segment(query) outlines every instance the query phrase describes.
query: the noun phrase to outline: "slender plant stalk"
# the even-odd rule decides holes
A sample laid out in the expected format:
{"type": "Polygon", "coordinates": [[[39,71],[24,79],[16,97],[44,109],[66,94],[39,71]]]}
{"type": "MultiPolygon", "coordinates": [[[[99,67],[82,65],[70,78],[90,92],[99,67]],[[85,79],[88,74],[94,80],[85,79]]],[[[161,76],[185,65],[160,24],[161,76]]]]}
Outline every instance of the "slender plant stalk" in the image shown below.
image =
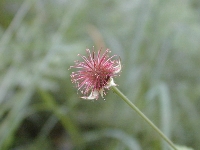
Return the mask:
{"type": "Polygon", "coordinates": [[[161,131],[162,130],[157,129],[159,128],[155,126],[154,123],[151,122],[138,108],[124,95],[117,87],[113,86],[110,88],[120,97],[134,110],[150,125],[166,142],[175,150],[178,150],[172,142],[172,141],[167,138],[161,131]]]}

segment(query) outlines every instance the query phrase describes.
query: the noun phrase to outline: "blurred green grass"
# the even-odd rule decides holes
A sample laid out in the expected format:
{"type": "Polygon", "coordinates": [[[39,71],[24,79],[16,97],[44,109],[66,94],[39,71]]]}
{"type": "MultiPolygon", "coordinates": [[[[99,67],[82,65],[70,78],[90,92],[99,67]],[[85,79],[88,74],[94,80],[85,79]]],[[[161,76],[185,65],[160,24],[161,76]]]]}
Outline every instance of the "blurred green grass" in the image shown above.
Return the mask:
{"type": "Polygon", "coordinates": [[[107,1],[71,0],[30,0],[20,1],[5,0],[0,2],[0,132],[0,149],[5,150],[10,149],[14,150],[57,149],[77,149],[90,150],[94,149],[117,150],[126,149],[141,150],[145,149],[152,150],[167,150],[166,145],[153,130],[110,90],[106,97],[106,102],[102,99],[92,102],[82,100],[70,80],[71,70],[67,70],[78,58],[77,53],[85,54],[85,49],[90,48],[94,45],[96,50],[102,47],[111,49],[112,53],[121,56],[123,68],[120,78],[116,78],[115,82],[119,84],[119,88],[128,97],[176,144],[183,145],[196,149],[200,148],[200,122],[199,118],[200,110],[200,44],[200,2],[196,0],[179,0],[173,1],[155,0],[149,1],[143,0],[125,1],[113,0],[107,1]]]}

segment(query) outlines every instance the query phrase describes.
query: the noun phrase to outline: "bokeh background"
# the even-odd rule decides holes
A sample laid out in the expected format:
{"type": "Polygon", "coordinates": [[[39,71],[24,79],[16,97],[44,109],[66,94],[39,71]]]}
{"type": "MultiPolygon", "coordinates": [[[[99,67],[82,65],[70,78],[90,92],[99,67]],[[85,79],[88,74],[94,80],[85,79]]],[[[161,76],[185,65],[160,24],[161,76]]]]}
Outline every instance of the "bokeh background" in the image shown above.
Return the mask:
{"type": "Polygon", "coordinates": [[[123,68],[120,77],[115,79],[119,89],[136,105],[176,144],[189,147],[197,150],[200,149],[200,34],[200,0],[194,0],[109,0],[105,1],[95,0],[8,0],[0,0],[0,150],[105,150],[168,150],[167,146],[155,131],[140,118],[133,110],[111,91],[107,93],[106,100],[85,101],[79,98],[81,95],[70,81],[70,75],[73,70],[68,70],[69,66],[73,65],[75,60],[81,60],[76,54],[85,54],[85,49],[95,46],[95,50],[109,48],[113,54],[119,55],[122,61],[123,68]]]}

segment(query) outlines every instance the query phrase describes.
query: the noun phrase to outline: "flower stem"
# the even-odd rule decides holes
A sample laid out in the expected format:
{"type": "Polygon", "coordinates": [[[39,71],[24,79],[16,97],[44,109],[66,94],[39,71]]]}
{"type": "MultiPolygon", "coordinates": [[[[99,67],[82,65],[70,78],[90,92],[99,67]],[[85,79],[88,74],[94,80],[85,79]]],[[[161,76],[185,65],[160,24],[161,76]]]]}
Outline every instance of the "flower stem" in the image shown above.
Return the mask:
{"type": "Polygon", "coordinates": [[[178,150],[172,142],[172,141],[165,136],[160,129],[157,129],[159,128],[155,126],[154,123],[149,120],[136,106],[122,93],[117,87],[113,86],[110,88],[120,97],[134,110],[150,125],[166,142],[175,150],[178,150]]]}

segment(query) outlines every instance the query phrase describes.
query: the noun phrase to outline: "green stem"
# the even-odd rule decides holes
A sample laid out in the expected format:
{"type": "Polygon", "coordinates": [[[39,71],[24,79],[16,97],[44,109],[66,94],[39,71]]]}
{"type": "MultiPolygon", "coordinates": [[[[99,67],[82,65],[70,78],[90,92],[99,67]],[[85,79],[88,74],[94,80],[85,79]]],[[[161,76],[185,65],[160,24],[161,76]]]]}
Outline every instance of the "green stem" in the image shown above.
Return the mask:
{"type": "Polygon", "coordinates": [[[117,88],[118,87],[113,86],[110,88],[120,97],[134,110],[150,125],[166,142],[175,150],[178,150],[172,142],[172,141],[167,138],[152,122],[136,107],[121,91],[117,88]]]}

